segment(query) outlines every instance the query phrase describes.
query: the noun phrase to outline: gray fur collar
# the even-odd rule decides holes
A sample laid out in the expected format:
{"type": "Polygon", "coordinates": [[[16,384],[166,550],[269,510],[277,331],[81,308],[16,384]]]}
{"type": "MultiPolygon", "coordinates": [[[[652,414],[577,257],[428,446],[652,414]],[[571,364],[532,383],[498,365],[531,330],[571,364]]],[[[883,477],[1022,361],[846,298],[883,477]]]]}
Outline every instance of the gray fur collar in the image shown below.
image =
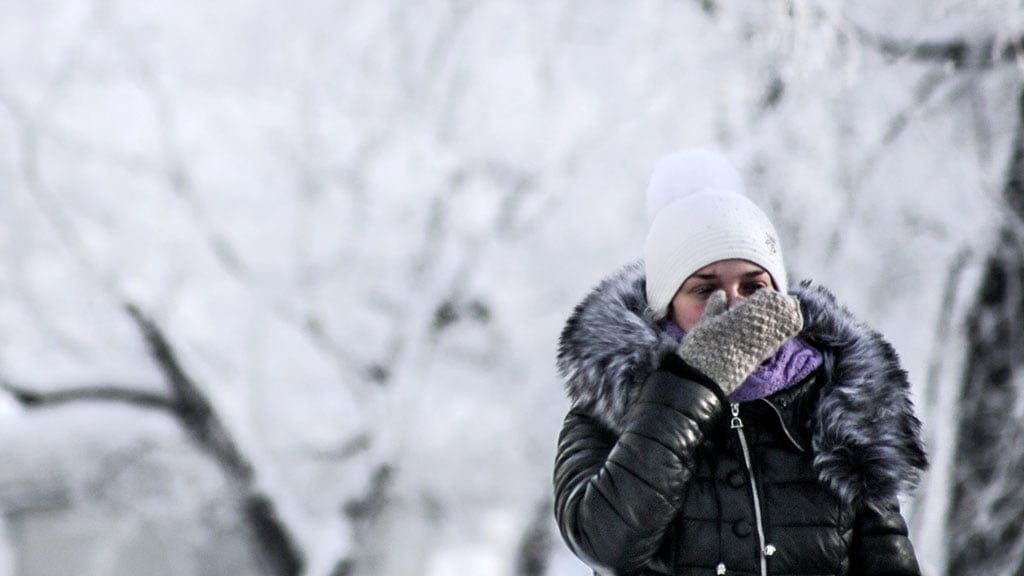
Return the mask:
{"type": "MultiPolygon", "coordinates": [[[[812,425],[812,446],[814,465],[820,479],[850,504],[882,507],[901,491],[914,489],[927,463],[920,437],[920,423],[913,412],[907,377],[892,346],[879,334],[856,320],[826,289],[806,281],[789,291],[800,300],[806,326],[800,336],[823,352],[827,377],[812,425]]],[[[644,381],[677,346],[673,338],[652,321],[646,312],[645,281],[642,263],[633,263],[600,283],[575,309],[561,333],[557,364],[574,407],[588,413],[616,432],[622,432],[626,413],[635,400],[644,381]]]]}

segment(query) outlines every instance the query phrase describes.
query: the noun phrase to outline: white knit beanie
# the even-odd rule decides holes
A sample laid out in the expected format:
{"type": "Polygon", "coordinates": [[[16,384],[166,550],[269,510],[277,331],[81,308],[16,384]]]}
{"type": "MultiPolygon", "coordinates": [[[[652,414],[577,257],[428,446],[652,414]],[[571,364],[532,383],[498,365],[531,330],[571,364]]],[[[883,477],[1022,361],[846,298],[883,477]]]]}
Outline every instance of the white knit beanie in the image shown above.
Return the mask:
{"type": "Polygon", "coordinates": [[[732,165],[721,155],[707,150],[694,149],[680,151],[665,158],[657,165],[646,190],[648,216],[652,221],[645,244],[646,289],[649,311],[655,319],[665,318],[673,298],[684,281],[700,269],[715,262],[728,259],[743,259],[759,265],[769,273],[779,291],[786,292],[788,288],[787,277],[777,233],[767,216],[744,194],[742,180],[732,165]]]}

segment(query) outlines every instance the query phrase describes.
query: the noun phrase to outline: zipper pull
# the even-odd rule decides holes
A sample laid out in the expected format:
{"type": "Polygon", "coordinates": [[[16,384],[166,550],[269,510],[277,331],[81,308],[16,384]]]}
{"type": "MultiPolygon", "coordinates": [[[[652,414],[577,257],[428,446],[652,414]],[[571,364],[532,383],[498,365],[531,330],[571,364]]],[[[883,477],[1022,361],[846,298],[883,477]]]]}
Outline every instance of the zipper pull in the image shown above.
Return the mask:
{"type": "Polygon", "coordinates": [[[731,404],[731,411],[732,417],[730,425],[731,429],[741,429],[744,427],[741,419],[739,415],[739,404],[731,404]]]}
{"type": "Polygon", "coordinates": [[[720,562],[717,566],[716,571],[716,575],[721,576],[727,575],[727,571],[726,566],[724,562],[720,562]]]}

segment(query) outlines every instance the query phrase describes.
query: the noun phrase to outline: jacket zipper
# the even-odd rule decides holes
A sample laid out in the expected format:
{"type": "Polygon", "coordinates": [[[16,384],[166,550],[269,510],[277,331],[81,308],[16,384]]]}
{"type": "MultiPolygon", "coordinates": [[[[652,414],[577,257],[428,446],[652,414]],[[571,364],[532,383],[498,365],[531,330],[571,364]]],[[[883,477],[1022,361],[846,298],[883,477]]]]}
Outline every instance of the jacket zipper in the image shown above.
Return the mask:
{"type": "Polygon", "coordinates": [[[758,492],[755,474],[742,420],[739,414],[739,404],[731,404],[731,428],[736,430],[742,452],[745,465],[749,475],[751,491],[753,501],[759,548],[760,572],[761,576],[768,576],[767,559],[775,553],[774,546],[766,543],[760,496],[758,492]]]}

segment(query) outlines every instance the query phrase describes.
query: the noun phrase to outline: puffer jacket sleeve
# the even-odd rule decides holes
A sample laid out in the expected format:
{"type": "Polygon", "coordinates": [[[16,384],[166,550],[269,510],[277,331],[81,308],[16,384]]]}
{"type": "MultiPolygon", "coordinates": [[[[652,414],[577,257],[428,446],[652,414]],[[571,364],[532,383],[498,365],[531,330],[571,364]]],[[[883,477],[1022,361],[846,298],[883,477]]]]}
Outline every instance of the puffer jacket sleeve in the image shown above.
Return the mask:
{"type": "Polygon", "coordinates": [[[859,513],[855,524],[851,555],[851,574],[867,576],[920,576],[921,572],[908,533],[907,525],[899,509],[898,502],[894,500],[881,510],[866,508],[859,513]]]}
{"type": "Polygon", "coordinates": [[[554,476],[555,490],[555,515],[563,537],[573,552],[601,575],[624,575],[636,572],[656,553],[682,504],[684,485],[692,478],[696,450],[723,415],[722,393],[714,384],[706,385],[698,373],[692,378],[659,369],[647,380],[637,401],[628,412],[623,433],[618,436],[579,410],[570,411],[564,422],[558,445],[554,476]]]}

